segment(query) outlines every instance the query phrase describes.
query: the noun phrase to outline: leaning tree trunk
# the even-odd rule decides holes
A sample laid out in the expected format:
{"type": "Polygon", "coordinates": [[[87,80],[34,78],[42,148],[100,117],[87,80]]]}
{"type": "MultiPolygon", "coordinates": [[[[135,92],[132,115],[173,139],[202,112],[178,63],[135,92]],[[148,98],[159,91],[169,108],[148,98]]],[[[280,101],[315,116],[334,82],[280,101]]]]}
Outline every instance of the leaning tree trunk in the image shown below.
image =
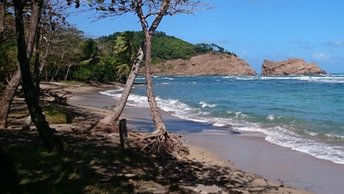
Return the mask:
{"type": "MultiPolygon", "coordinates": [[[[23,4],[22,0],[14,0],[15,15],[15,19],[17,36],[18,59],[22,77],[23,82],[22,84],[24,92],[25,100],[28,107],[31,118],[36,127],[43,142],[45,147],[49,150],[59,150],[63,149],[63,144],[58,137],[54,136],[54,131],[55,130],[51,129],[42,112],[42,108],[39,104],[39,100],[37,92],[33,83],[31,72],[30,73],[29,61],[27,57],[27,53],[24,30],[23,11],[23,4]]],[[[34,5],[35,4],[40,7],[42,6],[42,1],[34,1],[34,5]]],[[[37,17],[37,22],[39,22],[39,17],[37,17]]]]}
{"type": "MultiPolygon", "coordinates": [[[[100,123],[105,124],[110,124],[118,120],[123,111],[130,93],[136,76],[139,68],[139,66],[143,59],[143,56],[142,45],[139,49],[136,59],[136,60],[131,70],[125,86],[120,98],[115,107],[113,113],[100,120],[100,123]]],[[[169,2],[164,2],[162,6],[162,8],[157,16],[152,23],[152,24],[148,31],[153,35],[161,21],[165,13],[169,6],[169,2]]],[[[144,20],[147,19],[143,16],[142,7],[142,0],[141,0],[137,2],[136,3],[136,11],[140,19],[141,25],[142,23],[142,27],[146,32],[148,27],[146,24],[148,23],[144,20]]],[[[154,119],[156,116],[156,114],[152,114],[154,124],[155,123],[160,123],[159,128],[164,129],[165,132],[166,130],[160,115],[160,118],[154,119]]],[[[150,43],[149,64],[151,61],[151,42],[150,43]]],[[[153,97],[153,107],[155,101],[155,107],[157,107],[153,94],[153,92],[151,92],[153,97]]],[[[145,56],[147,57],[147,53],[145,51],[145,56]]],[[[150,91],[152,91],[152,84],[151,87],[150,91]]],[[[152,41],[150,37],[149,41],[152,41]]],[[[147,58],[146,59],[147,62],[147,58]]]]}
{"type": "Polygon", "coordinates": [[[136,76],[138,72],[139,68],[140,65],[143,59],[143,52],[142,47],[141,45],[138,52],[134,63],[132,67],[129,75],[127,80],[123,91],[122,92],[120,99],[117,103],[112,113],[104,118],[100,120],[100,123],[105,124],[110,124],[118,120],[120,116],[123,111],[130,93],[136,76]]]}
{"type": "MultiPolygon", "coordinates": [[[[11,104],[15,95],[15,93],[18,87],[21,82],[21,73],[19,65],[18,64],[18,68],[16,71],[13,75],[10,81],[7,85],[5,89],[2,97],[0,100],[0,108],[1,106],[0,115],[0,127],[5,128],[7,128],[8,124],[8,116],[11,104]]],[[[28,35],[28,40],[27,49],[26,49],[28,61],[32,60],[31,59],[34,48],[34,45],[37,34],[38,20],[34,18],[39,18],[40,16],[41,9],[38,4],[34,3],[32,9],[32,10],[28,35]]]]}
{"type": "Polygon", "coordinates": [[[163,134],[167,132],[158,107],[153,91],[153,84],[151,70],[150,68],[151,62],[152,44],[151,46],[152,41],[152,37],[151,33],[146,31],[145,34],[145,67],[146,89],[148,101],[150,108],[150,112],[155,126],[155,130],[154,133],[161,133],[163,134]]]}

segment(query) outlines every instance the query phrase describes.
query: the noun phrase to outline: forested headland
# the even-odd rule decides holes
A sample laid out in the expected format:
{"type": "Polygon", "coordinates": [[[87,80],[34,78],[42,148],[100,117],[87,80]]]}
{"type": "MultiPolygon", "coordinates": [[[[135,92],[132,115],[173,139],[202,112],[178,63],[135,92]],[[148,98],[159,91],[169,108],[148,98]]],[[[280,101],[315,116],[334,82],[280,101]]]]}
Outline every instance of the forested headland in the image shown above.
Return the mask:
{"type": "MultiPolygon", "coordinates": [[[[116,32],[110,35],[96,38],[90,38],[84,35],[84,33],[75,27],[68,25],[55,27],[52,37],[47,38],[43,35],[40,50],[41,56],[41,63],[44,63],[41,78],[46,81],[97,81],[101,82],[118,81],[125,82],[136,54],[143,39],[143,32],[135,31],[116,32]]],[[[163,61],[177,59],[188,59],[194,56],[210,52],[216,52],[236,55],[213,43],[203,43],[193,44],[162,32],[158,32],[154,35],[153,42],[152,63],[156,64],[163,61]]],[[[5,85],[17,68],[15,29],[7,28],[4,32],[0,34],[1,43],[0,46],[0,75],[1,89],[5,85]]],[[[9,17],[7,22],[13,22],[9,17]]],[[[11,27],[11,25],[6,26],[11,27]]]]}

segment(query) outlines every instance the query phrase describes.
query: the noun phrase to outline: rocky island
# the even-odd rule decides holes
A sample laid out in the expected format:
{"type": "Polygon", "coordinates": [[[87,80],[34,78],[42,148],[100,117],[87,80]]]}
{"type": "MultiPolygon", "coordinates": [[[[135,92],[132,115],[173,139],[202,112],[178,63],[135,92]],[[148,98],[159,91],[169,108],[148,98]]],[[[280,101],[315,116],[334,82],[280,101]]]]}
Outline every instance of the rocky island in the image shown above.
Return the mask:
{"type": "Polygon", "coordinates": [[[325,70],[320,69],[315,63],[308,63],[301,59],[287,59],[289,60],[281,61],[276,61],[264,60],[263,64],[262,65],[262,75],[265,76],[287,75],[315,75],[326,74],[325,70]]]}
{"type": "Polygon", "coordinates": [[[234,55],[229,54],[225,53],[207,53],[203,54],[194,56],[189,59],[182,59],[168,60],[164,62],[156,64],[152,69],[154,74],[163,75],[220,75],[243,76],[252,76],[257,74],[248,63],[234,55]]]}

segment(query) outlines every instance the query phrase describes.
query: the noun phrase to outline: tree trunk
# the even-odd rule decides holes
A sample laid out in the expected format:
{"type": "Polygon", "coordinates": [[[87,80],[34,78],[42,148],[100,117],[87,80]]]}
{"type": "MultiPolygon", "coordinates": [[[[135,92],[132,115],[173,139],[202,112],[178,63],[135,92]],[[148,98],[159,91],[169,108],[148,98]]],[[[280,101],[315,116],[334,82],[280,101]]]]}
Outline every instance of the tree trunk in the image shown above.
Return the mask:
{"type": "MultiPolygon", "coordinates": [[[[4,93],[0,101],[0,107],[2,107],[1,111],[0,112],[0,127],[5,128],[7,128],[8,124],[8,121],[7,121],[11,103],[12,103],[15,93],[21,81],[21,73],[19,65],[17,70],[12,77],[10,81],[7,85],[4,91],[4,93]]],[[[31,59],[34,48],[34,44],[36,36],[37,33],[36,33],[38,25],[38,20],[34,18],[39,18],[41,9],[37,4],[33,4],[31,15],[30,22],[28,37],[29,43],[27,46],[26,52],[27,52],[28,61],[32,60],[31,59]]]]}
{"type": "Polygon", "coordinates": [[[0,33],[2,33],[5,29],[5,3],[2,1],[0,1],[0,33]]]}
{"type": "Polygon", "coordinates": [[[146,88],[147,96],[153,122],[155,126],[155,130],[154,133],[166,133],[167,131],[166,129],[159,110],[153,91],[153,84],[151,72],[150,67],[151,63],[151,59],[152,45],[151,46],[152,40],[152,33],[146,31],[145,34],[145,68],[146,84],[147,82],[146,88]]]}
{"type": "Polygon", "coordinates": [[[126,122],[126,119],[121,119],[119,123],[119,128],[120,140],[122,151],[124,151],[128,149],[129,147],[128,134],[126,122]]]}
{"type": "MultiPolygon", "coordinates": [[[[135,62],[131,70],[125,86],[120,98],[115,107],[113,113],[100,120],[100,123],[106,124],[110,124],[118,120],[123,111],[130,93],[136,76],[139,68],[139,66],[143,59],[142,45],[139,49],[135,62]]],[[[161,21],[165,13],[169,6],[169,0],[163,2],[161,11],[154,20],[151,27],[149,28],[149,32],[153,35],[161,21]]],[[[142,0],[136,2],[136,12],[140,19],[141,24],[144,31],[147,31],[147,23],[143,15],[142,8],[142,0]]],[[[152,114],[153,119],[154,123],[158,122],[161,129],[166,130],[161,118],[154,119],[156,114],[152,114]]],[[[149,58],[149,63],[151,63],[151,42],[149,44],[150,49],[149,58]]],[[[157,107],[157,106],[153,95],[153,104],[157,107]]],[[[152,91],[152,86],[151,84],[149,91],[152,91]]],[[[148,53],[145,53],[146,58],[148,53]]],[[[151,41],[151,35],[149,40],[151,41]]],[[[152,77],[149,75],[150,79],[152,77]]],[[[153,94],[153,92],[149,92],[153,94]]],[[[146,77],[147,80],[147,74],[146,77]]],[[[147,62],[147,57],[146,60],[147,62]]],[[[150,73],[150,69],[149,70],[150,73]]]]}
{"type": "Polygon", "coordinates": [[[142,7],[142,0],[138,0],[135,5],[136,7],[136,13],[140,20],[141,25],[144,33],[145,43],[144,54],[145,52],[145,70],[146,84],[147,82],[146,89],[148,101],[150,107],[150,111],[153,122],[155,126],[155,131],[152,133],[159,133],[165,136],[167,132],[163,121],[156,101],[154,96],[153,89],[153,84],[150,66],[151,65],[152,45],[152,39],[153,35],[163,18],[170,5],[170,0],[165,0],[161,2],[160,10],[157,14],[148,30],[148,25],[147,18],[144,14],[142,7]]]}
{"type": "Polygon", "coordinates": [[[64,79],[64,81],[66,81],[68,77],[69,73],[69,72],[71,65],[68,65],[66,73],[64,79]]]}
{"type": "MultiPolygon", "coordinates": [[[[33,83],[31,72],[30,73],[29,61],[27,57],[27,51],[26,47],[24,30],[23,11],[23,5],[21,0],[14,0],[15,18],[17,37],[18,59],[22,77],[23,82],[22,84],[24,92],[25,100],[28,107],[31,118],[37,129],[45,147],[49,150],[59,150],[63,149],[63,143],[54,135],[54,131],[55,130],[51,129],[42,112],[42,108],[39,104],[38,94],[33,83]]],[[[34,6],[42,7],[42,1],[34,1],[34,6]]],[[[39,17],[35,18],[38,20],[37,23],[39,22],[39,17]]]]}
{"type": "Polygon", "coordinates": [[[143,59],[143,54],[142,45],[139,49],[135,62],[132,67],[129,75],[127,80],[123,91],[122,92],[120,99],[117,103],[112,113],[99,121],[102,123],[105,124],[110,124],[118,120],[123,111],[130,93],[136,76],[138,72],[139,68],[140,65],[143,59]]]}
{"type": "Polygon", "coordinates": [[[10,106],[14,97],[16,91],[21,81],[21,73],[19,68],[18,66],[18,70],[15,72],[10,81],[7,85],[5,89],[2,97],[0,101],[0,108],[1,106],[0,113],[0,127],[3,128],[7,128],[8,124],[8,116],[10,108],[10,106]]]}
{"type": "Polygon", "coordinates": [[[40,91],[40,78],[41,80],[40,73],[41,75],[40,68],[41,65],[40,60],[40,51],[39,49],[41,29],[38,25],[36,36],[35,43],[34,51],[35,49],[35,54],[34,71],[33,75],[34,79],[34,83],[37,91],[38,97],[39,99],[40,91]]]}

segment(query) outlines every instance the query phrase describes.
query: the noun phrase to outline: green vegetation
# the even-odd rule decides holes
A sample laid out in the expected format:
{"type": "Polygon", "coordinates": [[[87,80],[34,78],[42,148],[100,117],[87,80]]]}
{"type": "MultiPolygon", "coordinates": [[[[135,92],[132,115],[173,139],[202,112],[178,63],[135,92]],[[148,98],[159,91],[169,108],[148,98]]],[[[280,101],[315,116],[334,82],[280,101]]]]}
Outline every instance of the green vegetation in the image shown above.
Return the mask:
{"type": "MultiPolygon", "coordinates": [[[[49,44],[45,41],[41,48],[41,53],[47,54],[42,56],[41,63],[43,64],[42,79],[48,81],[65,81],[69,80],[86,82],[93,81],[105,82],[114,81],[118,81],[125,82],[144,36],[142,32],[129,31],[123,32],[117,32],[113,34],[93,39],[85,37],[82,32],[73,27],[66,26],[57,26],[49,44]]],[[[156,32],[152,41],[153,48],[152,59],[153,65],[163,61],[177,59],[187,59],[196,55],[211,52],[226,53],[236,55],[215,44],[210,44],[202,43],[194,45],[172,36],[167,35],[163,32],[156,32]]],[[[10,32],[0,34],[0,39],[4,40],[0,45],[0,90],[1,90],[17,68],[15,37],[8,35],[10,32]]]]}
{"type": "Polygon", "coordinates": [[[67,111],[66,110],[61,108],[57,105],[53,105],[53,104],[44,108],[44,113],[47,120],[50,124],[62,124],[69,123],[71,122],[71,118],[67,111]]]}

